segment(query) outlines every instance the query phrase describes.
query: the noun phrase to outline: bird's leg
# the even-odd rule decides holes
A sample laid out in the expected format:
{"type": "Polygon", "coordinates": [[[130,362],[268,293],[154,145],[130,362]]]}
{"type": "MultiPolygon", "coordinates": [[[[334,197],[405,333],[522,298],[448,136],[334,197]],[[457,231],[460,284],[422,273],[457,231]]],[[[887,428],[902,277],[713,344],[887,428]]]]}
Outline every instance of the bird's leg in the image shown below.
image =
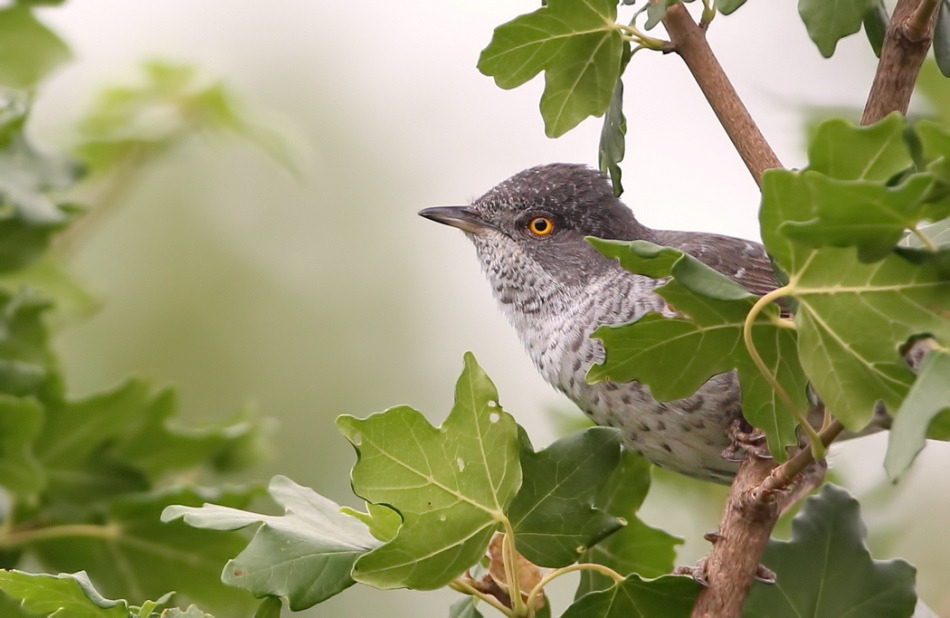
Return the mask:
{"type": "Polygon", "coordinates": [[[760,429],[751,427],[744,418],[737,418],[731,422],[727,435],[730,439],[730,444],[721,454],[722,458],[728,461],[741,462],[749,453],[761,458],[772,459],[767,447],[764,433],[760,429]]]}

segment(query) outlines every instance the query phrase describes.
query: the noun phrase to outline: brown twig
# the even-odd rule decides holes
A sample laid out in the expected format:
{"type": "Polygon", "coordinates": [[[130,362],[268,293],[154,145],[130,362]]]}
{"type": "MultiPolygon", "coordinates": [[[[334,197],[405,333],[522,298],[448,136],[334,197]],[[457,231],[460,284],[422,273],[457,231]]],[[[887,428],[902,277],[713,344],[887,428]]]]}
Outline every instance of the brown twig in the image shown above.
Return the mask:
{"type": "Polygon", "coordinates": [[[922,64],[932,43],[936,10],[939,5],[939,0],[899,0],[887,28],[878,67],[861,121],[862,125],[874,124],[895,110],[905,114],[922,64]]]}
{"type": "Polygon", "coordinates": [[[772,492],[758,499],[753,498],[754,492],[770,475],[775,466],[774,461],[750,454],[743,462],[732,485],[718,533],[715,537],[713,548],[703,562],[705,579],[708,585],[701,590],[692,611],[691,618],[729,618],[741,616],[743,604],[759,568],[759,561],[781,512],[781,506],[774,498],[777,494],[772,492]]]}
{"type": "Polygon", "coordinates": [[[682,4],[676,4],[668,8],[663,23],[670,37],[675,52],[681,56],[757,184],[761,184],[761,175],[768,169],[783,167],[748,112],[709,46],[705,35],[706,31],[696,23],[682,4]]]}

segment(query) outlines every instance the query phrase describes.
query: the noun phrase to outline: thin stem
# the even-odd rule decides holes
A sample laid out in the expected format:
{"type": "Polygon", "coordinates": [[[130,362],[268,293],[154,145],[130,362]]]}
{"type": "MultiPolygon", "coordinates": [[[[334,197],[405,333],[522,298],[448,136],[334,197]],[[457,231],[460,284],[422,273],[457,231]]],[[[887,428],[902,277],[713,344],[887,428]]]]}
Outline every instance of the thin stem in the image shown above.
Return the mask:
{"type": "Polygon", "coordinates": [[[87,524],[70,524],[12,532],[0,539],[0,548],[7,548],[23,546],[35,542],[67,537],[89,537],[105,539],[114,539],[119,537],[121,530],[118,525],[112,524],[103,525],[87,524]]]}
{"type": "MultiPolygon", "coordinates": [[[[813,448],[802,450],[788,461],[776,468],[760,487],[759,491],[771,491],[789,485],[799,473],[805,470],[808,466],[819,458],[815,456],[813,448]]],[[[844,428],[843,424],[837,419],[833,419],[826,425],[818,435],[818,440],[824,449],[828,448],[833,441],[840,435],[844,428]]]]}
{"type": "Polygon", "coordinates": [[[477,598],[491,605],[510,618],[516,618],[516,615],[512,609],[501,603],[498,599],[491,595],[483,593],[476,588],[467,580],[463,578],[458,578],[449,584],[449,587],[457,591],[477,598]]]}
{"type": "MultiPolygon", "coordinates": [[[[757,184],[761,184],[761,175],[769,169],[782,167],[781,163],[751,117],[712,51],[706,39],[705,30],[696,23],[683,5],[679,3],[669,7],[663,20],[664,26],[671,39],[672,48],[684,61],[737,151],[757,184]]],[[[650,0],[655,3],[663,0],[650,0]]]]}
{"type": "Polygon", "coordinates": [[[633,42],[645,48],[657,50],[665,49],[670,43],[667,41],[653,37],[647,35],[631,23],[630,25],[616,24],[615,27],[623,32],[623,38],[628,41],[633,42]]]}
{"type": "Polygon", "coordinates": [[[699,26],[704,30],[706,30],[717,14],[717,11],[713,0],[703,0],[703,10],[702,12],[699,26]]]}
{"type": "Polygon", "coordinates": [[[533,608],[537,596],[543,592],[544,587],[553,580],[560,576],[571,572],[585,570],[591,570],[599,572],[611,578],[616,584],[626,580],[623,576],[607,566],[594,563],[577,563],[561,568],[555,569],[550,571],[538,582],[527,596],[526,603],[529,608],[533,608]]]}
{"type": "Polygon", "coordinates": [[[940,4],[940,0],[921,0],[920,4],[916,8],[906,22],[906,27],[919,36],[926,36],[931,26],[931,22],[935,12],[940,4]]]}
{"type": "Polygon", "coordinates": [[[509,519],[505,517],[502,522],[505,529],[505,533],[502,544],[504,569],[508,587],[508,592],[511,599],[512,606],[516,616],[525,616],[527,606],[521,594],[518,554],[515,547],[515,536],[513,528],[509,519]]]}
{"type": "Polygon", "coordinates": [[[908,229],[914,236],[918,238],[925,247],[930,251],[935,252],[937,251],[937,247],[929,237],[918,229],[916,226],[914,226],[908,229]]]}
{"type": "MultiPolygon", "coordinates": [[[[786,286],[774,290],[759,298],[750,310],[743,325],[743,338],[747,349],[754,363],[769,384],[796,419],[809,437],[813,447],[820,442],[819,437],[805,415],[797,406],[767,366],[756,348],[752,336],[752,328],[757,317],[762,310],[775,300],[788,295],[791,290],[786,286]]],[[[820,450],[815,456],[822,456],[820,450]]]]}
{"type": "Polygon", "coordinates": [[[150,159],[150,152],[145,146],[132,147],[117,167],[109,171],[102,179],[98,194],[91,201],[91,207],[80,219],[59,235],[54,243],[54,250],[60,255],[67,256],[75,250],[79,240],[98,227],[119,209],[130,192],[137,184],[150,159]]]}

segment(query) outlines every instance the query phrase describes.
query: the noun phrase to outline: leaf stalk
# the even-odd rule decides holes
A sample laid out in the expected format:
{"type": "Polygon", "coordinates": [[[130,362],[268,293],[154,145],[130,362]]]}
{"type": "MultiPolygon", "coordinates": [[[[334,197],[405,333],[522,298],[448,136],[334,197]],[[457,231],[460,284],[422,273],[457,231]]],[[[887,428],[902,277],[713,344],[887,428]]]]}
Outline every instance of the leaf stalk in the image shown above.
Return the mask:
{"type": "Polygon", "coordinates": [[[767,366],[756,348],[752,335],[752,329],[759,314],[772,302],[790,294],[791,290],[790,286],[783,286],[759,298],[750,310],[743,324],[743,337],[745,345],[754,363],[769,384],[802,427],[809,438],[813,449],[818,449],[814,454],[819,459],[824,456],[823,448],[818,434],[808,421],[807,417],[797,406],[767,366]]]}
{"type": "Polygon", "coordinates": [[[0,538],[0,549],[24,546],[36,542],[69,537],[89,537],[109,540],[119,538],[122,529],[114,523],[104,525],[92,524],[71,524],[11,532],[0,538]]]}

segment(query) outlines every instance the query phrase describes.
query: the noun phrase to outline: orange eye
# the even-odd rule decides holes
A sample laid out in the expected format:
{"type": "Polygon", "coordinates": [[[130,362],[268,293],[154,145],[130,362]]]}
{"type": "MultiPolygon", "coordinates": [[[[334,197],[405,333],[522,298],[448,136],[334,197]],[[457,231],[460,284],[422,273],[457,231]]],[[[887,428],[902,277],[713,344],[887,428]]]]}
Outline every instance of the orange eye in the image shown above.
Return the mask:
{"type": "Polygon", "coordinates": [[[534,234],[538,236],[545,236],[551,234],[554,230],[554,222],[548,217],[539,216],[530,220],[528,224],[528,229],[534,234]]]}

